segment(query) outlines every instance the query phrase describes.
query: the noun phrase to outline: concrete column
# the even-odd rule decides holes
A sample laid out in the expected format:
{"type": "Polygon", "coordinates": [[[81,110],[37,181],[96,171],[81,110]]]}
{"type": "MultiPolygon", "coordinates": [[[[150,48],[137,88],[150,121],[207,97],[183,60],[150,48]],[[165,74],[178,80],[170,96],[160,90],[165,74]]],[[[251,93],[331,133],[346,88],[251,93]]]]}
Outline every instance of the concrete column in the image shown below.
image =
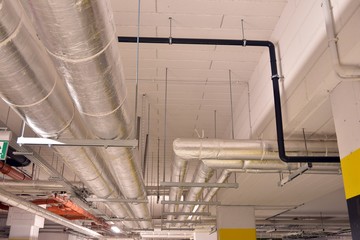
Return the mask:
{"type": "Polygon", "coordinates": [[[15,207],[10,207],[9,210],[6,225],[10,226],[9,240],[37,240],[39,233],[39,228],[44,228],[44,218],[40,217],[36,215],[15,207]]]}
{"type": "Polygon", "coordinates": [[[352,234],[352,239],[360,239],[360,82],[343,82],[337,86],[331,94],[331,102],[337,137],[341,162],[341,166],[347,203],[352,234]]]}
{"type": "Polygon", "coordinates": [[[256,240],[256,231],[255,218],[254,207],[223,206],[219,206],[217,209],[217,220],[218,240],[256,240]]]}
{"type": "Polygon", "coordinates": [[[194,240],[217,240],[217,235],[216,231],[215,233],[204,232],[195,231],[194,236],[194,240]]]}

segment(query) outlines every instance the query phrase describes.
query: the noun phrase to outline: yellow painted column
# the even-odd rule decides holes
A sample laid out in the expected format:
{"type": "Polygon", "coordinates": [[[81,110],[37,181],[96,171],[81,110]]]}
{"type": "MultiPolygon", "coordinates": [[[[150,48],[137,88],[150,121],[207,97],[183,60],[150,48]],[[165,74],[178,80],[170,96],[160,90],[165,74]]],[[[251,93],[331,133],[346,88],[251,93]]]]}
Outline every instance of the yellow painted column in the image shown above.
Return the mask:
{"type": "Polygon", "coordinates": [[[353,239],[360,239],[360,82],[342,82],[335,88],[331,94],[331,103],[340,155],[341,161],[341,166],[348,209],[351,229],[353,239]]]}
{"type": "Polygon", "coordinates": [[[217,209],[217,220],[218,240],[256,240],[256,236],[255,215],[253,207],[226,206],[219,206],[217,209]]]}

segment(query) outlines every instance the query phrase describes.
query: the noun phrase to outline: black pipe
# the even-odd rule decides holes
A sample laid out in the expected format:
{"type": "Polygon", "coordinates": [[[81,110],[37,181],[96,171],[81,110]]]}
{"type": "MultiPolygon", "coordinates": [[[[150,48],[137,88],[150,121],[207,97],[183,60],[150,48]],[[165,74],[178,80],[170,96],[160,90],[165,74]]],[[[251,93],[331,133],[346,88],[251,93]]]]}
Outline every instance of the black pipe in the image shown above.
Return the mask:
{"type": "MultiPolygon", "coordinates": [[[[281,102],[279,86],[279,76],[277,70],[275,47],[273,43],[269,41],[255,40],[239,40],[217,39],[199,39],[177,38],[161,38],[143,37],[139,37],[139,43],[173,44],[182,44],[205,45],[217,45],[240,46],[249,46],[268,47],[270,56],[271,76],[273,88],[275,115],[277,138],[279,157],[282,161],[287,162],[308,162],[306,163],[320,162],[324,163],[331,162],[340,162],[340,158],[337,156],[287,156],[284,141],[283,124],[282,117],[281,102]]],[[[138,38],[134,37],[128,37],[118,36],[118,42],[136,43],[138,38]]]]}

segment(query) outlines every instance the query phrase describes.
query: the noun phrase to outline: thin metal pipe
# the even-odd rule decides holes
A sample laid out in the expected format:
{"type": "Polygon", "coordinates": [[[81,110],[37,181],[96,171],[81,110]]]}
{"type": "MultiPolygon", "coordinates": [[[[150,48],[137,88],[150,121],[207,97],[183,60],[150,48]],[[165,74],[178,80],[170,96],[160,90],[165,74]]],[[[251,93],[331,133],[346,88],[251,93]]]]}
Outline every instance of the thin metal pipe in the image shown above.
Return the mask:
{"type": "Polygon", "coordinates": [[[229,85],[230,97],[231,119],[231,124],[232,128],[231,129],[232,139],[234,139],[234,123],[233,110],[233,106],[232,89],[232,84],[231,71],[229,68],[229,85]]]}
{"type": "MultiPolygon", "coordinates": [[[[273,85],[274,104],[275,110],[275,116],[277,136],[279,155],[280,159],[285,162],[340,162],[340,158],[331,156],[287,156],[286,153],[284,141],[283,125],[282,116],[281,103],[279,83],[279,77],[277,69],[276,59],[275,48],[274,44],[270,41],[256,40],[251,40],[213,39],[201,39],[179,38],[172,38],[171,41],[172,44],[182,44],[205,45],[215,45],[238,46],[248,46],[267,47],[269,50],[271,73],[271,77],[273,85]]],[[[138,40],[143,43],[169,43],[169,38],[143,37],[138,40]]],[[[118,39],[119,42],[135,42],[136,38],[132,37],[127,37],[119,36],[118,39]]]]}
{"type": "Polygon", "coordinates": [[[143,172],[142,173],[143,177],[145,177],[146,169],[146,162],[148,149],[149,135],[150,134],[146,134],[145,141],[144,153],[143,162],[143,170],[142,168],[143,172]]]}
{"type": "Polygon", "coordinates": [[[246,82],[247,87],[248,103],[249,119],[249,139],[251,139],[252,135],[252,125],[251,114],[251,110],[250,106],[251,108],[250,97],[250,87],[248,82],[246,82]]]}
{"type": "Polygon", "coordinates": [[[190,187],[211,188],[238,188],[238,183],[216,183],[198,182],[161,182],[160,184],[161,186],[170,187],[190,187]]]}
{"type": "Polygon", "coordinates": [[[245,39],[244,28],[244,19],[241,19],[241,23],[242,35],[242,39],[245,39]]]}
{"type": "Polygon", "coordinates": [[[158,154],[157,169],[157,203],[159,203],[160,195],[160,140],[158,137],[158,152],[157,156],[158,154]]]}
{"type": "Polygon", "coordinates": [[[167,129],[167,99],[168,81],[168,68],[166,68],[165,83],[165,100],[164,113],[164,147],[163,152],[164,150],[163,157],[164,157],[163,162],[163,181],[165,181],[166,163],[166,145],[167,135],[166,137],[167,129]]]}
{"type": "MultiPolygon", "coordinates": [[[[134,129],[137,129],[137,117],[138,99],[138,92],[139,74],[139,59],[140,35],[140,18],[141,0],[138,0],[138,9],[137,28],[137,33],[136,58],[136,78],[135,97],[135,102],[134,121],[134,129]]],[[[138,133],[135,133],[135,137],[136,135],[138,133]]]]}
{"type": "Polygon", "coordinates": [[[214,110],[214,137],[216,140],[217,136],[217,117],[216,110],[214,110]]]}

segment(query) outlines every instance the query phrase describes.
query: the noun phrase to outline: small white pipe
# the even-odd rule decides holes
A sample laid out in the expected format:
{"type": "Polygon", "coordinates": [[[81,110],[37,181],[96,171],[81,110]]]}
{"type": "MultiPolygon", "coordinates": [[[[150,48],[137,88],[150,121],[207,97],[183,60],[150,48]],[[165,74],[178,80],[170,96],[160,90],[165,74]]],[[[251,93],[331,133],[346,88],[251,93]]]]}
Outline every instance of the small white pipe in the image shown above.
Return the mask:
{"type": "Polygon", "coordinates": [[[322,4],[324,14],[325,18],[326,29],[328,40],[329,48],[333,64],[334,69],[339,78],[343,80],[357,81],[360,80],[360,66],[350,65],[345,65],[341,64],[337,45],[338,39],[335,32],[334,20],[333,19],[333,14],[330,0],[324,0],[322,4]]]}

